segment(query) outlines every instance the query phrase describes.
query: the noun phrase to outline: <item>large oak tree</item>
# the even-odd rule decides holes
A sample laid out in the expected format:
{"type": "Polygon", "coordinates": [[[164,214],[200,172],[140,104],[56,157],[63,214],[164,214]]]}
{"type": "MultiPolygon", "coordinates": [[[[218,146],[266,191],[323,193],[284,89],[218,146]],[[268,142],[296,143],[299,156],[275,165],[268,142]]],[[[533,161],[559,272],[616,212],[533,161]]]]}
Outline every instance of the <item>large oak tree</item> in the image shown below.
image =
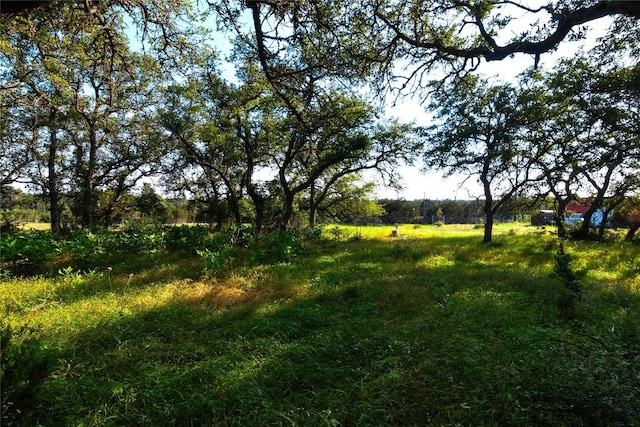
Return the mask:
{"type": "Polygon", "coordinates": [[[468,177],[477,177],[483,191],[484,229],[483,243],[491,242],[494,217],[514,197],[524,192],[531,183],[541,180],[542,175],[535,161],[542,153],[538,147],[529,145],[522,132],[527,122],[522,107],[522,100],[516,89],[509,85],[489,86],[487,82],[468,76],[465,80],[435,98],[432,108],[436,113],[436,123],[425,130],[425,165],[443,170],[448,174],[462,174],[468,177]]]}

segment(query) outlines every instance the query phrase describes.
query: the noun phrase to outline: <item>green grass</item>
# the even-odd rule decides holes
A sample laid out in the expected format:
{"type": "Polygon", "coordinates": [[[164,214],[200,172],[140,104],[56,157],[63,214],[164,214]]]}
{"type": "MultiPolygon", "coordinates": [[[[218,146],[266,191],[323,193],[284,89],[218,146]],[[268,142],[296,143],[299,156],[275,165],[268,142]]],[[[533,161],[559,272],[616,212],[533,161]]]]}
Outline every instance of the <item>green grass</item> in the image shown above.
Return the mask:
{"type": "Polygon", "coordinates": [[[252,266],[240,263],[220,277],[206,276],[200,259],[164,254],[121,258],[108,273],[102,265],[88,275],[69,269],[53,278],[8,279],[0,283],[0,314],[15,330],[26,324],[30,332],[16,335],[17,342],[33,336],[51,360],[50,369],[11,410],[1,425],[89,426],[228,425],[369,426],[400,425],[639,425],[640,405],[640,247],[624,242],[565,243],[565,249],[574,257],[576,269],[585,271],[575,320],[563,320],[558,304],[562,284],[551,275],[557,243],[551,232],[521,225],[499,225],[491,245],[481,244],[482,230],[469,226],[399,226],[399,238],[390,237],[392,227],[327,227],[323,242],[305,244],[305,251],[292,262],[252,266]]]}
{"type": "Polygon", "coordinates": [[[51,228],[50,223],[38,222],[28,222],[23,224],[19,227],[23,230],[32,230],[49,231],[51,228]]]}

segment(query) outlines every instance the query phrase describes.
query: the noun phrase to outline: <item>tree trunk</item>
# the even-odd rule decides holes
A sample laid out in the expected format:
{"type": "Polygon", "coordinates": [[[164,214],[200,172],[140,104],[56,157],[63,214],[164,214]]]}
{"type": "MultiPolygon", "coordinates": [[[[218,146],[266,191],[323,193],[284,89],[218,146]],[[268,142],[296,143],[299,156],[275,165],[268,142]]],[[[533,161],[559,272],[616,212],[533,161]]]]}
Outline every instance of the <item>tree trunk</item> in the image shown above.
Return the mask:
{"type": "Polygon", "coordinates": [[[632,224],[631,224],[629,229],[625,236],[624,240],[627,241],[631,241],[633,240],[638,229],[640,229],[640,223],[634,223],[632,224]]]}
{"type": "Polygon", "coordinates": [[[265,213],[264,204],[264,200],[261,199],[259,203],[254,202],[255,214],[255,221],[256,233],[259,234],[261,233],[264,226],[264,219],[265,213]]]}
{"type": "Polygon", "coordinates": [[[317,205],[313,205],[309,207],[309,227],[312,228],[316,226],[317,218],[317,205]]]}
{"type": "Polygon", "coordinates": [[[559,238],[563,238],[567,237],[567,230],[565,226],[564,219],[565,214],[568,203],[568,200],[557,197],[558,203],[556,214],[557,235],[559,238]]]}
{"type": "Polygon", "coordinates": [[[293,216],[294,210],[293,206],[294,204],[294,194],[286,190],[285,195],[285,201],[284,199],[285,205],[284,210],[281,218],[280,225],[280,231],[285,231],[289,230],[293,216]]]}
{"type": "MultiPolygon", "coordinates": [[[[591,220],[594,213],[596,209],[589,207],[589,209],[584,213],[583,220],[580,225],[580,227],[576,237],[580,240],[584,240],[588,239],[590,234],[591,220]]],[[[594,202],[592,202],[592,207],[596,203],[594,199],[594,202]]]]}
{"type": "Polygon", "coordinates": [[[227,198],[228,205],[233,215],[235,223],[238,227],[242,225],[242,218],[238,198],[229,185],[228,185],[229,191],[227,198]]]}
{"type": "Polygon", "coordinates": [[[94,205],[95,173],[97,164],[97,134],[94,126],[90,124],[89,139],[89,157],[87,166],[84,171],[82,194],[82,227],[86,229],[93,226],[94,213],[93,210],[94,205]]]}
{"type": "Polygon", "coordinates": [[[125,192],[125,188],[126,174],[120,174],[118,178],[118,183],[115,190],[113,199],[105,209],[103,219],[104,217],[104,226],[108,228],[112,225],[113,219],[113,214],[122,196],[125,192]]]}
{"type": "Polygon", "coordinates": [[[494,217],[492,212],[488,213],[485,213],[484,235],[483,239],[483,243],[491,243],[492,239],[492,232],[494,221],[494,217]]]}
{"type": "Polygon", "coordinates": [[[311,228],[315,227],[316,223],[317,212],[316,195],[315,183],[312,183],[310,187],[309,206],[308,219],[309,223],[309,227],[311,228]]]}
{"type": "Polygon", "coordinates": [[[252,171],[252,167],[247,173],[245,179],[245,183],[248,195],[251,199],[254,207],[255,217],[255,221],[256,233],[259,234],[261,233],[264,224],[265,206],[265,201],[261,194],[257,191],[254,185],[251,181],[252,171]]]}
{"type": "Polygon", "coordinates": [[[491,190],[490,183],[488,179],[489,164],[487,161],[484,166],[483,171],[480,176],[481,183],[482,181],[485,198],[484,208],[485,218],[484,232],[483,243],[490,243],[492,240],[492,232],[494,220],[493,201],[491,190]]]}
{"type": "Polygon", "coordinates": [[[51,231],[55,234],[60,234],[61,230],[61,219],[59,202],[58,183],[57,173],[55,163],[58,148],[57,131],[57,118],[58,112],[56,108],[52,108],[50,112],[49,121],[50,139],[48,163],[48,181],[50,220],[51,231]]]}

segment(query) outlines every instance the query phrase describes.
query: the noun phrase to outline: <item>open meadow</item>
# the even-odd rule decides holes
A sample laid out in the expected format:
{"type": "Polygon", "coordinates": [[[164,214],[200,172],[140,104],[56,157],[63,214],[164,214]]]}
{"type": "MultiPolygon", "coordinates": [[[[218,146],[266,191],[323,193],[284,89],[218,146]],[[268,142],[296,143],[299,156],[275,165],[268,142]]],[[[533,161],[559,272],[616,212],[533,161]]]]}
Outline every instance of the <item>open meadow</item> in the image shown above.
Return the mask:
{"type": "Polygon", "coordinates": [[[50,254],[39,251],[38,266],[25,259],[4,259],[0,289],[0,316],[3,320],[2,426],[218,426],[549,425],[640,426],[640,245],[615,239],[598,242],[563,242],[563,252],[552,230],[517,224],[497,224],[492,244],[481,244],[483,229],[470,226],[399,226],[397,237],[390,237],[393,226],[328,226],[313,235],[275,234],[256,239],[238,232],[215,236],[197,227],[176,227],[174,231],[121,231],[104,238],[86,232],[65,243],[51,243],[50,254]]]}

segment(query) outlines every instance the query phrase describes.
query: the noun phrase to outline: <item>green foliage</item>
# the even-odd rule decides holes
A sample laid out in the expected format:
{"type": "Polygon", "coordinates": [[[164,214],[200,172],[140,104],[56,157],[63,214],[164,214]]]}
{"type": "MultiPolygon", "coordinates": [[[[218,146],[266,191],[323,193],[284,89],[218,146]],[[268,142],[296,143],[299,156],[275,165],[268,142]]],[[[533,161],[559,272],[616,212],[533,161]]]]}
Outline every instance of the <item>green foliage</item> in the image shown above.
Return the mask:
{"type": "Polygon", "coordinates": [[[17,232],[21,225],[27,222],[49,221],[49,214],[46,206],[43,202],[43,197],[25,193],[18,189],[8,186],[0,186],[0,234],[17,232]]]}
{"type": "Polygon", "coordinates": [[[321,240],[322,236],[323,228],[318,226],[313,226],[315,227],[306,228],[302,230],[302,238],[304,241],[313,242],[317,242],[321,240]]]}
{"type": "Polygon", "coordinates": [[[340,227],[336,225],[329,228],[329,233],[331,237],[335,240],[341,240],[344,234],[344,230],[340,227]]]}
{"type": "Polygon", "coordinates": [[[97,264],[102,265],[112,257],[124,254],[152,253],[164,250],[165,242],[165,231],[163,226],[147,223],[140,225],[126,221],[121,230],[112,232],[104,230],[93,231],[79,230],[72,232],[61,241],[62,249],[71,256],[76,264],[85,268],[97,264]]]}
{"type": "Polygon", "coordinates": [[[0,235],[0,261],[2,266],[16,275],[31,275],[41,273],[46,262],[58,247],[55,239],[52,233],[44,231],[30,231],[10,234],[4,234],[0,235]]]}
{"type": "MultiPolygon", "coordinates": [[[[234,267],[234,260],[245,260],[244,264],[248,266],[266,265],[278,263],[286,263],[293,262],[302,251],[304,234],[300,233],[276,231],[265,235],[257,235],[249,237],[246,229],[234,229],[225,233],[221,233],[217,243],[213,242],[205,248],[197,250],[197,254],[201,257],[204,263],[205,273],[217,276],[228,271],[234,267]]],[[[313,237],[313,233],[309,235],[313,237]]]]}
{"type": "Polygon", "coordinates": [[[141,213],[142,217],[150,220],[159,224],[165,224],[168,218],[168,211],[167,207],[163,202],[161,198],[150,185],[145,183],[142,190],[142,194],[136,199],[136,206],[141,213]]]}
{"type": "Polygon", "coordinates": [[[205,249],[195,251],[202,258],[204,265],[204,269],[206,274],[215,276],[223,274],[226,271],[230,269],[235,258],[234,253],[235,251],[233,246],[226,244],[215,250],[205,249]]]}
{"type": "Polygon", "coordinates": [[[264,236],[258,236],[252,243],[250,247],[250,265],[267,264],[281,262],[293,262],[302,249],[302,242],[303,236],[298,233],[292,232],[275,231],[264,236]]]}
{"type": "Polygon", "coordinates": [[[202,248],[206,246],[209,239],[210,229],[202,225],[197,225],[191,226],[183,225],[168,228],[166,232],[164,245],[167,250],[172,252],[189,253],[194,253],[198,248],[202,248]]]}
{"type": "Polygon", "coordinates": [[[14,233],[19,230],[20,226],[24,222],[22,219],[20,214],[15,209],[9,210],[2,209],[0,212],[0,234],[14,233]]]}

